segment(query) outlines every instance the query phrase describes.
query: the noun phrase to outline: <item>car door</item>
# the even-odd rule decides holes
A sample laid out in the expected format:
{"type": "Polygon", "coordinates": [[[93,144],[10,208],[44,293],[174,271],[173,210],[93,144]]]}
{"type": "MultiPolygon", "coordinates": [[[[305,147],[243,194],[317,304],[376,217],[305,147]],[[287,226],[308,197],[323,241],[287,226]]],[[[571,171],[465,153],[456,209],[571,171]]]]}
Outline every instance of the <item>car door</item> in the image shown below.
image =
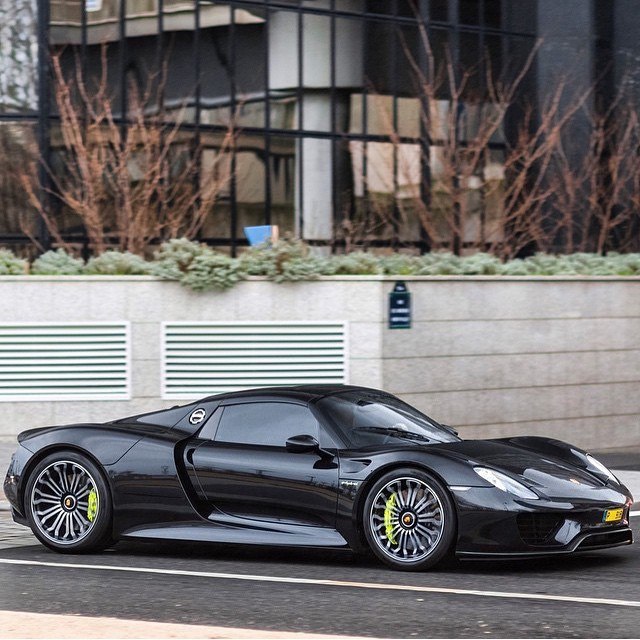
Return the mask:
{"type": "Polygon", "coordinates": [[[215,432],[210,439],[202,441],[189,455],[203,495],[215,518],[216,512],[241,518],[290,524],[335,527],[338,481],[338,460],[314,452],[294,453],[287,450],[285,444],[289,437],[297,435],[312,435],[323,444],[329,444],[315,416],[306,405],[284,402],[260,402],[231,403],[223,407],[215,432]]]}

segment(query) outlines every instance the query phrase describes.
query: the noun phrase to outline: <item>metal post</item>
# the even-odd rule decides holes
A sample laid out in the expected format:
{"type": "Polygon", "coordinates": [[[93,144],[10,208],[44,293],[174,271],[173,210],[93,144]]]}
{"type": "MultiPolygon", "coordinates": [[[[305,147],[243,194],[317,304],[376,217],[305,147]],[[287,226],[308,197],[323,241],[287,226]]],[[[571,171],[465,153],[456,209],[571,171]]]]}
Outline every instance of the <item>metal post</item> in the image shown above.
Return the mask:
{"type": "Polygon", "coordinates": [[[331,12],[330,23],[330,117],[331,139],[331,209],[330,214],[334,223],[340,214],[337,209],[338,205],[337,150],[337,145],[336,136],[337,132],[336,95],[336,20],[335,11],[336,5],[335,0],[331,0],[330,5],[331,12]]]}
{"type": "Polygon", "coordinates": [[[200,22],[200,0],[194,0],[194,23],[193,54],[195,83],[194,94],[194,129],[191,153],[195,155],[195,170],[193,178],[193,186],[196,191],[197,197],[194,205],[195,213],[200,209],[202,202],[200,195],[202,167],[202,156],[200,127],[201,121],[201,71],[200,22]]]}
{"type": "Polygon", "coordinates": [[[120,6],[118,30],[119,30],[118,57],[118,67],[120,83],[120,115],[123,125],[126,129],[126,122],[128,109],[127,66],[126,20],[127,8],[127,0],[120,0],[120,6]]]}
{"type": "Polygon", "coordinates": [[[399,168],[399,157],[398,124],[398,75],[400,70],[398,63],[398,49],[401,45],[400,30],[400,26],[397,20],[398,16],[398,0],[393,0],[393,27],[391,32],[390,43],[391,50],[390,52],[392,75],[391,89],[392,97],[392,126],[394,138],[393,149],[393,192],[392,215],[392,227],[393,231],[392,242],[392,246],[396,247],[399,241],[400,221],[400,212],[398,204],[399,184],[398,172],[399,168]]]}
{"type": "Polygon", "coordinates": [[[298,121],[297,144],[298,150],[299,182],[298,186],[299,200],[298,229],[300,238],[304,238],[304,143],[303,135],[304,125],[304,43],[303,28],[304,24],[303,19],[302,0],[298,0],[298,38],[297,47],[298,69],[297,103],[298,109],[298,121]]]}
{"type": "MultiPolygon", "coordinates": [[[[449,11],[449,22],[453,24],[453,30],[451,34],[451,53],[452,63],[454,67],[454,82],[458,83],[459,79],[460,46],[459,9],[459,0],[450,0],[448,7],[449,11]]],[[[462,235],[460,227],[462,219],[459,201],[454,203],[453,210],[454,223],[455,227],[453,234],[452,250],[455,255],[460,255],[462,247],[462,235]]],[[[448,142],[457,146],[459,142],[458,137],[458,119],[460,115],[459,108],[455,114],[456,124],[454,131],[455,140],[448,142]]],[[[453,179],[453,188],[459,190],[459,181],[456,173],[453,179]]]]}
{"type": "Polygon", "coordinates": [[[269,29],[270,11],[268,5],[268,0],[265,0],[265,15],[264,38],[265,45],[264,88],[265,119],[264,150],[265,186],[264,221],[264,225],[270,225],[272,221],[272,217],[271,213],[272,203],[271,166],[271,105],[270,82],[270,42],[269,29]]]}
{"type": "MultiPolygon", "coordinates": [[[[38,171],[39,196],[42,209],[49,212],[51,202],[50,193],[51,180],[49,175],[50,159],[50,132],[51,86],[49,40],[50,12],[49,0],[38,0],[38,109],[37,138],[39,158],[38,171]]],[[[49,249],[51,245],[51,237],[44,219],[40,216],[38,223],[38,239],[44,249],[49,249]]]]}
{"type": "MultiPolygon", "coordinates": [[[[421,149],[420,160],[421,175],[420,188],[420,198],[428,216],[431,211],[431,176],[430,153],[431,143],[430,132],[427,125],[430,120],[430,105],[428,96],[425,88],[419,88],[420,105],[420,145],[421,149]]],[[[429,76],[428,54],[423,45],[419,44],[418,60],[424,82],[434,81],[429,76]]],[[[430,0],[420,0],[420,14],[416,16],[417,20],[422,20],[425,28],[429,34],[430,10],[430,0]]],[[[420,224],[420,232],[423,252],[431,250],[431,239],[427,233],[424,224],[420,224]]]]}
{"type": "Polygon", "coordinates": [[[159,85],[158,98],[158,110],[160,113],[164,111],[164,84],[166,81],[164,74],[164,0],[157,0],[158,4],[157,23],[156,52],[156,72],[158,75],[159,85]]]}
{"type": "MultiPolygon", "coordinates": [[[[231,149],[230,180],[231,238],[231,254],[234,258],[237,253],[237,223],[238,219],[237,202],[237,193],[236,170],[237,165],[235,135],[234,137],[231,149]]],[[[230,92],[230,110],[233,118],[235,115],[237,102],[236,93],[236,53],[235,49],[236,29],[236,23],[235,6],[230,6],[230,19],[228,50],[229,70],[230,92]]]]}

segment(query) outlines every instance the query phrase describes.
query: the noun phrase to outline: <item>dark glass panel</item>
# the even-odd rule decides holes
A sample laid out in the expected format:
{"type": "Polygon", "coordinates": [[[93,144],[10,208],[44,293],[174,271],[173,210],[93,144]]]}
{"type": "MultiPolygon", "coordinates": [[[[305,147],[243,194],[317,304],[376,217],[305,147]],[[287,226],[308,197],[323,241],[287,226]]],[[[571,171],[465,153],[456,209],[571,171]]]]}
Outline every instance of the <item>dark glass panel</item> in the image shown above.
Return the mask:
{"type": "Polygon", "coordinates": [[[492,82],[499,80],[504,77],[503,62],[503,55],[502,51],[503,45],[503,36],[491,36],[487,35],[484,42],[485,50],[485,56],[491,75],[492,82]]]}
{"type": "Polygon", "coordinates": [[[470,98],[475,99],[484,91],[483,62],[484,53],[481,49],[480,38],[477,33],[468,33],[462,32],[460,35],[460,51],[459,55],[460,67],[460,72],[466,76],[465,87],[466,99],[470,98]]]}
{"type": "Polygon", "coordinates": [[[461,24],[472,25],[480,25],[480,6],[481,4],[480,0],[459,0],[459,20],[461,24]]]}
{"type": "Polygon", "coordinates": [[[386,15],[393,15],[394,11],[394,0],[368,0],[366,6],[367,12],[372,13],[386,15]]]}
{"type": "Polygon", "coordinates": [[[488,28],[500,29],[502,25],[502,0],[484,0],[484,26],[488,28]]]}
{"type": "Polygon", "coordinates": [[[449,18],[448,17],[448,0],[430,0],[430,8],[429,6],[431,20],[447,22],[449,18]]]}

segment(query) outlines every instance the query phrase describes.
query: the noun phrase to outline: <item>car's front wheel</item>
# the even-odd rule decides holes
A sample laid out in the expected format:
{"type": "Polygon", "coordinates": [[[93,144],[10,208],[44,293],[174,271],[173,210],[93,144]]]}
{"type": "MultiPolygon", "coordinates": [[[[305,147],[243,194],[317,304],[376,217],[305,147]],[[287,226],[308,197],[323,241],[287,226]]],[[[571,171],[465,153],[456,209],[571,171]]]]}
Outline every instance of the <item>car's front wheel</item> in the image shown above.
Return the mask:
{"type": "Polygon", "coordinates": [[[33,532],[44,545],[56,551],[74,553],[100,550],[111,544],[112,505],[108,486],[97,466],[85,456],[73,451],[59,451],[46,457],[38,463],[31,473],[25,492],[25,504],[28,521],[33,532]]]}
{"type": "Polygon", "coordinates": [[[363,525],[366,538],[371,549],[378,558],[395,569],[411,571],[425,570],[440,562],[448,553],[454,541],[456,526],[454,507],[448,493],[438,480],[418,469],[397,469],[386,474],[371,487],[364,504],[363,525]]]}

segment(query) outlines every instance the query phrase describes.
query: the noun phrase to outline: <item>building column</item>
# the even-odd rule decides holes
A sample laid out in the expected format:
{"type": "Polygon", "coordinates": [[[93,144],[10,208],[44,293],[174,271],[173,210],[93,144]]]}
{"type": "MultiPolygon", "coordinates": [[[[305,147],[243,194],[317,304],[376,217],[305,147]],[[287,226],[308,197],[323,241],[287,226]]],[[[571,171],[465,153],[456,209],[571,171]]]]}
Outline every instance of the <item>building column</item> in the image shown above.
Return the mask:
{"type": "MultiPolygon", "coordinates": [[[[302,15],[302,42],[298,41],[299,25],[297,12],[282,11],[271,14],[269,21],[269,63],[270,89],[296,92],[301,101],[298,106],[298,125],[301,129],[320,133],[318,137],[302,137],[297,142],[295,215],[297,233],[305,240],[331,240],[334,235],[334,219],[335,197],[342,188],[336,180],[336,171],[344,163],[339,156],[343,151],[335,149],[330,137],[332,125],[332,108],[337,131],[343,131],[348,123],[350,93],[359,91],[363,84],[362,64],[363,38],[363,23],[358,20],[334,18],[319,15],[302,15]],[[332,52],[332,32],[335,28],[335,50],[332,52]]],[[[361,11],[363,0],[337,0],[334,7],[338,10],[361,11]]],[[[308,2],[310,7],[330,8],[329,0],[308,2]]]]}

